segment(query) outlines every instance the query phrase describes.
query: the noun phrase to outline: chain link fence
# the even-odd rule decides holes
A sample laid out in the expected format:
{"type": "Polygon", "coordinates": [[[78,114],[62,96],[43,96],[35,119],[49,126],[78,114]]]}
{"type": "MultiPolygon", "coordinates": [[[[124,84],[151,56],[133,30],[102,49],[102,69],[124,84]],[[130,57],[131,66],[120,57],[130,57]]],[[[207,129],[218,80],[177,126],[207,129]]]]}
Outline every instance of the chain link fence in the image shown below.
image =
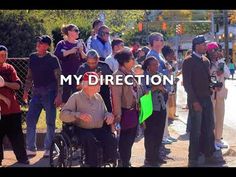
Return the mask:
{"type": "MultiPolygon", "coordinates": [[[[18,77],[19,77],[23,84],[21,89],[17,91],[16,92],[16,96],[19,103],[21,107],[22,113],[22,123],[24,123],[26,118],[26,114],[28,110],[27,107],[27,106],[23,99],[23,94],[24,90],[23,90],[27,74],[28,68],[28,62],[29,58],[8,58],[7,63],[11,64],[15,69],[17,73],[18,77]]],[[[29,96],[30,98],[30,95],[29,96]]]]}
{"type": "MultiPolygon", "coordinates": [[[[18,77],[19,77],[23,84],[24,87],[24,84],[26,79],[28,68],[28,59],[30,58],[8,58],[7,63],[11,64],[15,69],[17,73],[18,77]]],[[[21,89],[16,92],[17,100],[18,100],[20,105],[23,106],[25,106],[25,102],[23,100],[23,87],[21,89]]]]}

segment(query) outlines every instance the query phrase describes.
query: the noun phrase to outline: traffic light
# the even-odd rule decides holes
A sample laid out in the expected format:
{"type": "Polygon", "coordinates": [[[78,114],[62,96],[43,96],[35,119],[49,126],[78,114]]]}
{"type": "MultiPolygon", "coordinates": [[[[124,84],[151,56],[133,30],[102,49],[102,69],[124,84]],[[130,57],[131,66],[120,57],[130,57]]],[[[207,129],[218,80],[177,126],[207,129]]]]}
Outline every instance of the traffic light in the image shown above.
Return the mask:
{"type": "Polygon", "coordinates": [[[143,28],[143,24],[144,23],[140,22],[138,24],[138,31],[141,32],[142,32],[143,28]]]}
{"type": "Polygon", "coordinates": [[[184,26],[181,24],[177,24],[176,27],[176,34],[181,35],[184,33],[184,26]]]}
{"type": "Polygon", "coordinates": [[[158,18],[159,21],[163,21],[163,16],[159,15],[158,18]]]}
{"type": "Polygon", "coordinates": [[[165,31],[167,30],[167,23],[166,22],[162,22],[162,30],[165,31]]]}

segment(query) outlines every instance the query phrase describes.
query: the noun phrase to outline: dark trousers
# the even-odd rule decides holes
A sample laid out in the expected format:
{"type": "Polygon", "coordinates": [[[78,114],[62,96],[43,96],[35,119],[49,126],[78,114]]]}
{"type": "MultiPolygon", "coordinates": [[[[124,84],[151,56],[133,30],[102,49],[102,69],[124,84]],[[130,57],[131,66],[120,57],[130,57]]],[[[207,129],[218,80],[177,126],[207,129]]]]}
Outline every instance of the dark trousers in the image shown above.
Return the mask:
{"type": "Polygon", "coordinates": [[[212,104],[211,99],[210,97],[203,99],[200,102],[200,103],[202,107],[202,112],[195,112],[192,105],[189,106],[189,115],[191,120],[190,123],[190,133],[189,154],[189,160],[192,161],[197,161],[200,154],[201,153],[202,153],[206,156],[204,157],[208,157],[212,156],[215,150],[214,145],[214,125],[213,108],[212,104]]]}
{"type": "Polygon", "coordinates": [[[78,128],[77,131],[79,139],[83,146],[85,151],[85,155],[86,159],[85,160],[87,165],[93,167],[98,167],[99,163],[98,155],[99,149],[98,150],[99,147],[103,149],[103,161],[105,161],[114,162],[117,158],[117,141],[113,135],[112,135],[111,131],[106,128],[102,127],[103,128],[89,129],[78,128]]]}
{"type": "Polygon", "coordinates": [[[164,132],[166,117],[166,110],[161,109],[161,111],[153,111],[152,115],[148,118],[145,121],[146,129],[145,127],[144,134],[144,138],[145,154],[145,158],[148,162],[153,163],[154,163],[158,162],[159,154],[159,150],[162,143],[162,140],[164,132]]]}
{"type": "Polygon", "coordinates": [[[4,157],[3,156],[3,139],[6,134],[10,141],[17,160],[20,161],[24,161],[28,159],[26,153],[25,145],[24,140],[21,124],[21,113],[16,113],[18,114],[13,114],[5,116],[3,114],[0,122],[0,161],[2,161],[4,157]]]}
{"type": "Polygon", "coordinates": [[[130,160],[131,156],[131,152],[132,148],[136,135],[137,129],[137,125],[136,127],[127,129],[125,130],[121,130],[119,140],[119,150],[120,158],[123,167],[128,167],[129,165],[130,160]]]}
{"type": "Polygon", "coordinates": [[[102,98],[103,98],[105,104],[108,112],[112,112],[111,97],[110,90],[109,86],[105,85],[102,85],[99,93],[100,93],[102,98]]]}
{"type": "Polygon", "coordinates": [[[72,79],[72,85],[69,85],[66,83],[63,84],[63,88],[62,101],[64,103],[66,103],[71,95],[75,92],[79,90],[76,89],[76,81],[75,83],[74,79],[72,79]]]}

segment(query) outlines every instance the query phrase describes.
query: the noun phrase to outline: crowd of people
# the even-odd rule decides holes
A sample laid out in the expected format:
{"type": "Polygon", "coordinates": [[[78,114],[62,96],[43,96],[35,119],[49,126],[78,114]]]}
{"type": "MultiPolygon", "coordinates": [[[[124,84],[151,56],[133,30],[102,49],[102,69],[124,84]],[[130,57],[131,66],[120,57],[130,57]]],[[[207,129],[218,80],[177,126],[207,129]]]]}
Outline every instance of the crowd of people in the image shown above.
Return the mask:
{"type": "Polygon", "coordinates": [[[96,143],[97,139],[102,142],[104,148],[106,161],[115,161],[119,153],[119,167],[131,167],[132,147],[137,137],[144,136],[145,166],[157,166],[166,162],[166,153],[164,145],[178,141],[168,133],[168,119],[177,120],[176,108],[177,86],[179,75],[183,74],[183,85],[188,97],[187,104],[189,110],[187,131],[190,132],[189,158],[189,166],[199,166],[198,160],[200,155],[205,155],[206,163],[217,163],[221,161],[214,156],[214,152],[228,146],[223,140],[223,129],[225,101],[227,97],[227,89],[225,85],[225,79],[230,77],[235,68],[231,63],[227,68],[221,46],[214,42],[207,42],[202,35],[195,37],[192,42],[192,50],[186,56],[184,60],[182,70],[178,68],[177,58],[173,49],[168,45],[164,45],[164,39],[162,34],[157,32],[150,34],[148,38],[148,46],[141,46],[136,42],[131,49],[125,46],[125,42],[120,38],[114,38],[111,42],[110,29],[102,21],[96,20],[92,25],[92,33],[86,42],[79,38],[79,28],[73,24],[69,24],[62,27],[62,32],[64,39],[58,42],[53,53],[48,51],[53,40],[47,35],[43,35],[37,38],[36,51],[30,55],[29,60],[26,81],[23,85],[12,65],[6,63],[8,51],[5,46],[0,45],[0,75],[3,79],[3,83],[0,89],[0,105],[1,109],[0,132],[0,165],[3,159],[3,138],[6,134],[12,144],[13,150],[19,163],[29,164],[28,157],[37,155],[36,136],[36,127],[42,108],[46,113],[47,130],[44,142],[44,157],[48,157],[50,153],[50,148],[55,132],[56,108],[61,107],[60,119],[65,123],[73,123],[78,127],[77,134],[85,148],[86,164],[93,167],[98,165],[96,154],[97,150],[96,143]],[[174,76],[174,84],[158,85],[146,84],[144,76],[141,86],[134,78],[129,78],[133,81],[132,85],[88,85],[88,75],[100,76],[104,75],[146,75],[174,76]],[[28,93],[32,90],[32,97],[29,103],[29,108],[26,118],[27,130],[25,147],[21,124],[21,111],[15,95],[15,90],[19,90],[22,86],[24,90],[23,99],[28,103],[28,93]],[[139,126],[140,97],[150,92],[152,93],[153,113],[139,126]],[[60,74],[65,76],[72,75],[84,75],[78,85],[74,79],[71,85],[67,84],[60,85],[60,74]],[[117,139],[111,135],[115,131],[118,135],[117,139]],[[213,77],[217,81],[212,81],[213,77]]]}

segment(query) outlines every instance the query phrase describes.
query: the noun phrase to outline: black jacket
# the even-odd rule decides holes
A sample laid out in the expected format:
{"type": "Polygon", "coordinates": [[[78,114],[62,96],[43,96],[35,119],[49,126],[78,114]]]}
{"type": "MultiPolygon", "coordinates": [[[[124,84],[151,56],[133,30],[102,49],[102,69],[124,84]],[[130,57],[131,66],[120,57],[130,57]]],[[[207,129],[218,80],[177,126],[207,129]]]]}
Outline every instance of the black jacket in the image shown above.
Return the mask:
{"type": "Polygon", "coordinates": [[[210,65],[210,61],[205,57],[200,58],[193,54],[192,55],[188,57],[184,60],[183,67],[183,84],[188,96],[188,101],[191,103],[196,102],[200,102],[202,98],[203,99],[210,96],[211,95],[210,86],[209,88],[210,82],[210,71],[209,69],[210,65]]]}

